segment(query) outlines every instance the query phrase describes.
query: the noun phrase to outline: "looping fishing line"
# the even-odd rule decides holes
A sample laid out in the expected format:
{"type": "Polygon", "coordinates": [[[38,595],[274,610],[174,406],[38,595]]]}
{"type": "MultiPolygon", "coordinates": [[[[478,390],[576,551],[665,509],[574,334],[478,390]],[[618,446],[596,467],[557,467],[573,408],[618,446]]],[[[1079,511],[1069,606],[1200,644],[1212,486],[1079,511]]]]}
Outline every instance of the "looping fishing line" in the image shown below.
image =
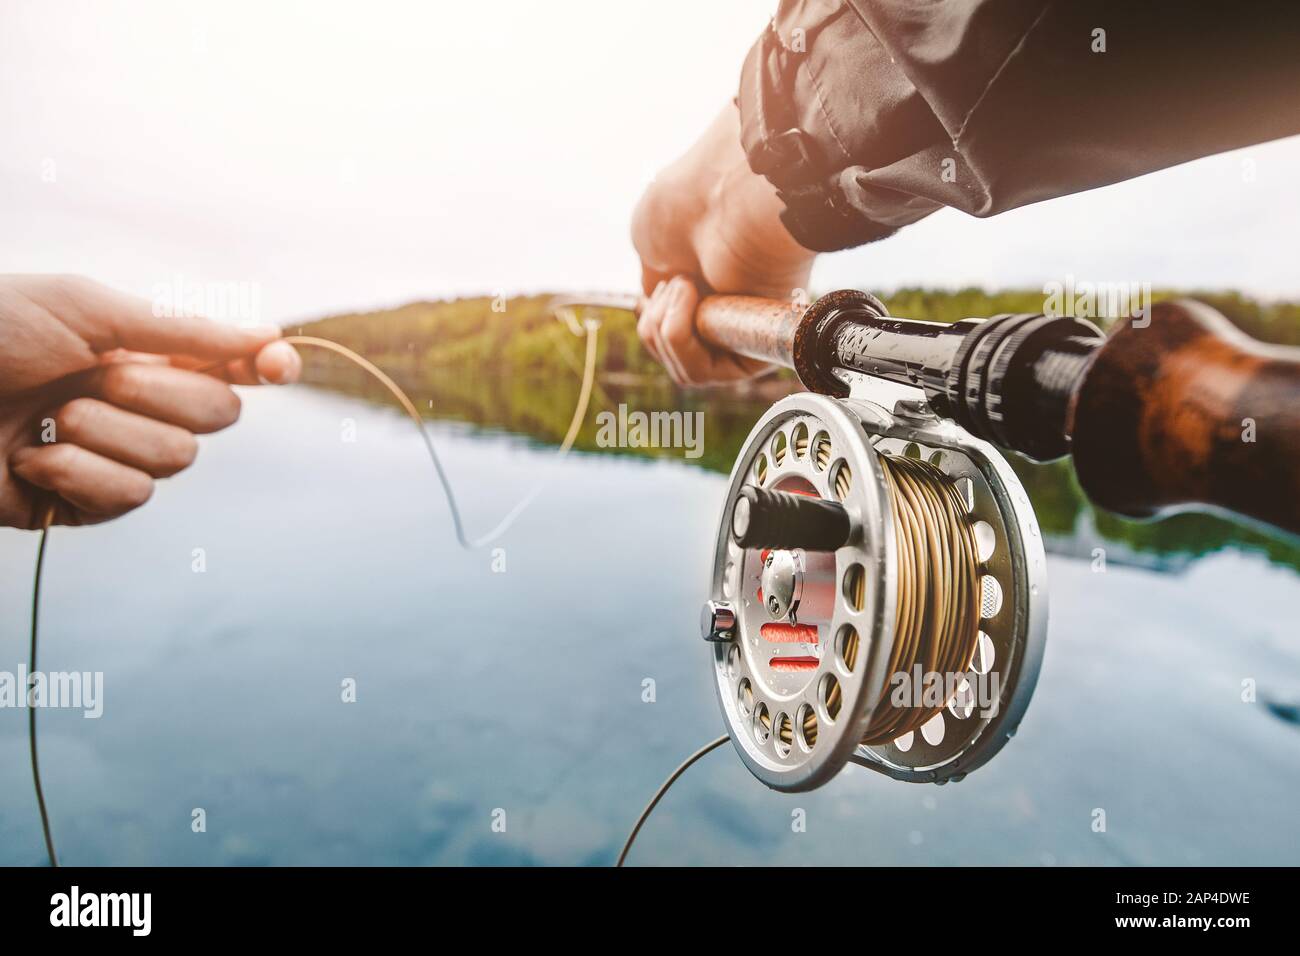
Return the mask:
{"type": "MultiPolygon", "coordinates": [[[[407,395],[384,371],[356,352],[330,340],[311,336],[293,335],[283,339],[290,344],[318,347],[337,353],[352,361],[384,385],[417,425],[448,504],[458,542],[465,550],[475,550],[486,546],[504,534],[545,487],[540,481],[488,532],[474,539],[468,539],[451,484],[430,437],[426,423],[407,395]]],[[[582,382],[578,400],[566,434],[556,454],[557,461],[571,450],[585,419],[594,381],[597,352],[597,323],[587,321],[584,325],[586,345],[582,382]]]]}
{"type": "MultiPolygon", "coordinates": [[[[457,540],[463,549],[472,550],[484,547],[504,534],[545,487],[541,481],[511,509],[492,530],[477,538],[467,539],[452,487],[431,439],[426,423],[408,396],[394,380],[381,369],[356,352],[331,340],[305,335],[290,335],[281,339],[291,345],[321,348],[343,356],[371,375],[388,389],[417,426],[447,501],[457,540]]],[[[594,381],[598,322],[587,320],[584,324],[586,343],[583,377],[578,400],[568,430],[556,454],[557,461],[570,451],[585,419],[594,381]]],[[[43,516],[34,576],[29,655],[29,673],[35,673],[37,664],[39,608],[44,559],[50,530],[57,505],[52,501],[43,516]]],[[[51,867],[59,866],[51,831],[39,768],[36,723],[36,707],[32,705],[31,692],[28,701],[30,763],[47,854],[51,867]]],[[[223,363],[217,363],[197,369],[202,372],[213,371],[223,363]]]]}

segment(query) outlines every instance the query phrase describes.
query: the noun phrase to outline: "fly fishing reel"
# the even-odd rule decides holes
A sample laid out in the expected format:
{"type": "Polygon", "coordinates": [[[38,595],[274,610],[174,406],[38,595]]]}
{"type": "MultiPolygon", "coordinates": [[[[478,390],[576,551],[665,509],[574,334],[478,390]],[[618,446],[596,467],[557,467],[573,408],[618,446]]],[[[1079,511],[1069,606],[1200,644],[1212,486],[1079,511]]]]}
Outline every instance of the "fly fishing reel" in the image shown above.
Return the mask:
{"type": "Polygon", "coordinates": [[[1295,396],[1300,393],[1300,350],[1253,343],[1202,302],[1166,301],[1115,325],[1108,337],[1083,318],[1009,313],[942,324],[891,316],[875,296],[847,288],[807,303],[710,293],[695,308],[695,332],[706,346],[794,370],[808,392],[781,399],[754,426],[733,468],[718,530],[710,592],[701,618],[727,734],[701,747],[672,772],[639,816],[617,860],[621,866],[643,825],[674,780],[729,738],[752,774],[775,790],[803,791],[825,784],[849,762],[910,782],[954,782],[992,758],[1014,734],[1033,694],[1044,648],[1048,610],[1044,548],[1030,500],[998,447],[1044,462],[1071,454],[1083,491],[1098,505],[1136,518],[1190,504],[1227,508],[1300,535],[1300,499],[1294,493],[1300,462],[1295,396]],[[1260,445],[1240,441],[1241,422],[1259,423],[1260,445]]]}
{"type": "Polygon", "coordinates": [[[1032,505],[1013,471],[993,446],[932,411],[921,390],[854,374],[848,398],[801,392],[778,401],[754,426],[733,469],[719,527],[710,595],[701,626],[711,645],[718,700],[734,746],[751,772],[774,790],[799,791],[820,787],[851,761],[904,781],[941,783],[959,779],[991,758],[1015,732],[1035,687],[1045,640],[1047,605],[1044,552],[1032,505]]]}

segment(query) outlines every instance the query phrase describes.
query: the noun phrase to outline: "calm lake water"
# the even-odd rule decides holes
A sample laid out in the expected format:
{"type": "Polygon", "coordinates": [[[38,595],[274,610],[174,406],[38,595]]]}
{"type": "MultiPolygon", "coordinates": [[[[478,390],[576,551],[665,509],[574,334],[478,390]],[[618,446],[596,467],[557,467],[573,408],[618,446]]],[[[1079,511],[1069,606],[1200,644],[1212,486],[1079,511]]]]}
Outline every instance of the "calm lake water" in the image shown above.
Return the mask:
{"type": "MultiPolygon", "coordinates": [[[[540,479],[546,488],[503,539],[505,573],[494,573],[492,553],[461,551],[418,435],[400,412],[343,393],[300,387],[247,393],[241,425],[205,440],[196,468],[161,485],[148,508],[102,527],[54,531],[47,559],[41,669],[105,672],[104,717],[92,721],[71,710],[42,712],[42,762],[57,847],[68,864],[610,864],[642,804],[680,758],[723,731],[697,622],[725,476],[676,457],[649,459],[581,452],[557,462],[554,448],[506,431],[510,424],[436,422],[432,427],[472,536],[487,529],[540,479]],[[356,680],[356,703],[340,702],[343,679],[356,680]],[[207,832],[191,832],[193,808],[206,810],[207,832]],[[644,678],[656,681],[657,701],[642,702],[644,678]],[[355,442],[340,440],[343,420],[355,420],[355,442]],[[194,549],[204,549],[206,572],[192,571],[194,549]],[[505,810],[506,832],[492,831],[496,810],[505,810]]],[[[853,767],[814,793],[778,795],[751,778],[729,746],[709,756],[676,786],[643,832],[631,860],[638,863],[1300,864],[1300,726],[1286,719],[1300,701],[1300,579],[1291,561],[1260,552],[1258,537],[1190,524],[1177,549],[1110,546],[1106,573],[1093,573],[1090,550],[1100,537],[1085,513],[1075,530],[1050,537],[1051,629],[1039,687],[1018,735],[993,762],[954,786],[910,786],[853,767]],[[791,833],[793,808],[807,811],[807,833],[791,833]],[[1244,679],[1258,681],[1259,702],[1242,702],[1244,679]],[[1092,832],[1093,808],[1106,809],[1107,832],[1092,832]]],[[[0,709],[0,864],[40,864],[44,857],[27,762],[25,711],[0,709]]],[[[35,535],[0,530],[0,670],[16,671],[25,659],[35,535]]],[[[1033,494],[1045,513],[1061,489],[1046,478],[1033,494]]]]}

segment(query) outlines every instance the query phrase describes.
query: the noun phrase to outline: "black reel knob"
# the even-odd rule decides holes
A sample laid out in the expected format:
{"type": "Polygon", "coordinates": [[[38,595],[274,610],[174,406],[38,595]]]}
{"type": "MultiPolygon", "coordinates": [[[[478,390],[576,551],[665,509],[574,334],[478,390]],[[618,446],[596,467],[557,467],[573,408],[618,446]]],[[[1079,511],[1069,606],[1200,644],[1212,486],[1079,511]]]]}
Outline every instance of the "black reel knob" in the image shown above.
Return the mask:
{"type": "Polygon", "coordinates": [[[730,526],[733,539],[742,548],[801,549],[814,552],[832,552],[845,545],[851,534],[851,522],[844,507],[835,502],[811,496],[764,489],[746,485],[737,496],[732,511],[730,526]]]}

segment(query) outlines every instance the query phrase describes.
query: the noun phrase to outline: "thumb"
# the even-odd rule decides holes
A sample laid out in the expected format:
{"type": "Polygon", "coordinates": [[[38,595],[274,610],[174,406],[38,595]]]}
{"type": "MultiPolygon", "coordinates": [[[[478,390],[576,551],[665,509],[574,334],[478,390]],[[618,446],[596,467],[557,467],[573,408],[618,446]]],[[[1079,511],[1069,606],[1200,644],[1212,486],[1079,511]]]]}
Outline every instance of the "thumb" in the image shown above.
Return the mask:
{"type": "Polygon", "coordinates": [[[46,308],[79,334],[97,354],[119,348],[164,355],[187,355],[202,358],[235,358],[256,353],[263,346],[280,337],[280,331],[272,326],[245,328],[220,323],[201,317],[158,315],[148,301],[107,287],[86,278],[58,279],[51,300],[43,302],[46,308]]]}

